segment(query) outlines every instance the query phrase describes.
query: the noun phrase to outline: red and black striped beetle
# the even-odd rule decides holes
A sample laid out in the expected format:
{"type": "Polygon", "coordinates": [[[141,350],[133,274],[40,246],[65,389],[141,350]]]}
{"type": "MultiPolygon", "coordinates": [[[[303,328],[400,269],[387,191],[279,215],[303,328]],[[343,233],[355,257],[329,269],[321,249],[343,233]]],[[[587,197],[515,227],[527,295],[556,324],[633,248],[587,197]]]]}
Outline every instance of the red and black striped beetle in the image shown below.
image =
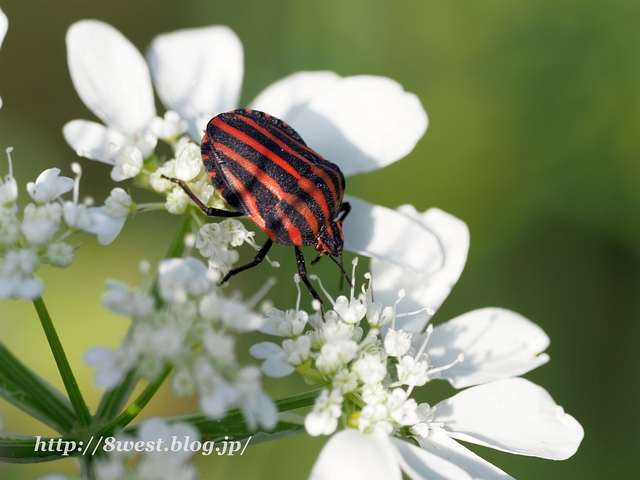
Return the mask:
{"type": "Polygon", "coordinates": [[[308,280],[304,257],[299,247],[313,245],[319,254],[315,261],[326,253],[344,271],[342,264],[343,237],[341,224],[351,209],[343,200],[345,181],[339,167],[309,148],[297,132],[283,121],[266,113],[254,110],[239,109],[220,114],[209,121],[201,145],[202,160],[209,177],[220,194],[236,211],[228,211],[205,206],[182,180],[173,178],[169,180],[179,185],[206,215],[221,217],[233,217],[245,215],[267,234],[268,239],[251,262],[233,269],[222,279],[222,284],[235,274],[261,264],[274,242],[286,246],[294,246],[299,275],[315,299],[323,302],[308,280]],[[339,263],[332,257],[340,257],[339,263]]]}

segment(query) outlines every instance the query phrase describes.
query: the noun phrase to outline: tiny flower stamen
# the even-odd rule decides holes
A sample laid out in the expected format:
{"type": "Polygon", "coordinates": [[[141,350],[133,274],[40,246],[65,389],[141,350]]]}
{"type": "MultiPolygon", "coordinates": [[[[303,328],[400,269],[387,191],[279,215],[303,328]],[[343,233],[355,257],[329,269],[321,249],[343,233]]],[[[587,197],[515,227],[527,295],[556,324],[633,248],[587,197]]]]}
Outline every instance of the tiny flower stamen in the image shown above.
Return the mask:
{"type": "Polygon", "coordinates": [[[461,363],[465,360],[464,354],[460,353],[458,356],[454,361],[446,365],[439,367],[430,369],[429,373],[431,374],[443,371],[448,369],[459,363],[461,363]]]}
{"type": "Polygon", "coordinates": [[[355,280],[353,281],[351,286],[350,293],[350,298],[354,299],[355,289],[356,268],[358,264],[358,257],[355,257],[352,261],[352,276],[351,278],[355,280]]]}
{"type": "Polygon", "coordinates": [[[264,285],[245,303],[250,309],[254,309],[257,304],[264,298],[273,286],[277,283],[277,279],[274,277],[269,277],[266,281],[264,285]]]}
{"type": "Polygon", "coordinates": [[[82,169],[79,163],[73,162],[71,165],[71,169],[74,174],[75,172],[73,191],[73,203],[77,206],[79,199],[79,193],[80,181],[82,174],[82,169]]]}
{"type": "Polygon", "coordinates": [[[408,316],[416,315],[420,313],[425,312],[429,315],[432,316],[435,314],[435,310],[430,307],[426,307],[412,312],[408,312],[397,314],[397,318],[400,318],[408,316]]]}
{"type": "Polygon", "coordinates": [[[403,288],[398,293],[398,297],[393,306],[393,317],[392,322],[391,329],[395,329],[395,322],[397,317],[396,312],[398,303],[406,296],[406,292],[403,288]]]}
{"type": "Polygon", "coordinates": [[[312,280],[317,281],[321,289],[326,297],[328,298],[332,305],[335,305],[335,301],[324,287],[321,280],[320,279],[317,275],[313,274],[308,277],[312,280]]]}
{"type": "Polygon", "coordinates": [[[423,353],[433,331],[433,325],[429,324],[426,330],[426,335],[425,339],[422,344],[420,349],[416,355],[415,356],[416,359],[420,357],[423,353]]]}
{"type": "Polygon", "coordinates": [[[299,274],[294,274],[294,281],[296,285],[297,291],[296,310],[300,310],[301,295],[300,282],[301,280],[299,274]]]}
{"type": "Polygon", "coordinates": [[[11,152],[12,152],[14,148],[13,147],[9,147],[5,150],[8,158],[8,165],[9,167],[8,178],[13,178],[12,160],[11,156],[11,152]]]}

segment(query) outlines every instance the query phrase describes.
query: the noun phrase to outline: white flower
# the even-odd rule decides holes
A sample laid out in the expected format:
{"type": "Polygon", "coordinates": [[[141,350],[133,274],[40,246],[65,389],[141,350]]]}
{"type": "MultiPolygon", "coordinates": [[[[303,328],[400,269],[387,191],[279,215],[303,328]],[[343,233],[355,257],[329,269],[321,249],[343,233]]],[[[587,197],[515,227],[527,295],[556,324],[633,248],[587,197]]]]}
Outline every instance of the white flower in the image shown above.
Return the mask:
{"type": "Polygon", "coordinates": [[[145,317],[152,314],[155,309],[154,299],[150,296],[137,291],[129,291],[124,285],[114,281],[107,281],[106,284],[108,291],[103,295],[102,300],[104,307],[113,312],[133,318],[145,317]]]}
{"type": "Polygon", "coordinates": [[[114,167],[111,173],[111,178],[116,182],[135,177],[141,170],[143,165],[143,154],[138,147],[131,145],[126,145],[118,150],[114,162],[114,167]]]}
{"type": "Polygon", "coordinates": [[[68,227],[80,230],[86,230],[92,226],[91,215],[89,215],[89,207],[83,204],[78,204],[71,201],[66,201],[63,205],[63,218],[68,227]]]}
{"type": "Polygon", "coordinates": [[[373,385],[381,382],[385,377],[387,372],[386,367],[386,362],[378,355],[365,354],[354,363],[352,370],[357,373],[359,378],[364,384],[373,385]]]}
{"type": "Polygon", "coordinates": [[[210,282],[207,276],[207,268],[202,262],[190,257],[185,258],[176,258],[165,260],[161,262],[158,270],[159,276],[158,282],[161,296],[166,302],[176,302],[181,303],[186,301],[189,296],[199,296],[204,294],[210,287],[210,282]]]}
{"type": "Polygon", "coordinates": [[[325,388],[316,399],[314,405],[313,409],[305,418],[305,429],[310,436],[329,435],[335,431],[337,427],[337,422],[342,413],[342,408],[343,397],[339,390],[332,390],[331,392],[325,388]]]}
{"type": "Polygon", "coordinates": [[[308,320],[308,314],[304,311],[294,309],[290,309],[285,312],[272,307],[266,314],[267,318],[259,330],[263,333],[277,336],[288,337],[297,337],[303,332],[308,320]]]}
{"type": "Polygon", "coordinates": [[[265,360],[262,365],[261,369],[266,376],[277,378],[286,376],[294,372],[294,367],[300,365],[306,361],[310,356],[311,342],[309,336],[301,336],[294,340],[290,339],[284,340],[281,347],[271,342],[262,342],[254,345],[249,349],[250,354],[256,358],[265,360]]]}
{"type": "Polygon", "coordinates": [[[203,164],[200,149],[195,143],[190,142],[186,142],[183,147],[179,152],[176,159],[175,171],[176,177],[185,181],[189,181],[193,179],[201,173],[203,169],[203,164]]]}
{"type": "Polygon", "coordinates": [[[0,180],[0,206],[6,207],[10,207],[14,204],[17,199],[18,193],[18,188],[17,183],[15,179],[10,172],[4,179],[5,180],[0,180]]]}
{"type": "Polygon", "coordinates": [[[0,206],[0,244],[9,245],[16,244],[20,238],[21,228],[20,222],[16,217],[16,215],[13,209],[0,206]]]}
{"type": "Polygon", "coordinates": [[[39,297],[43,289],[43,283],[32,275],[41,263],[36,253],[29,249],[25,248],[17,250],[10,250],[5,254],[4,258],[0,258],[0,298],[14,298],[35,299],[39,297]]]}
{"type": "Polygon", "coordinates": [[[400,357],[407,353],[411,346],[411,334],[403,332],[401,329],[397,331],[390,328],[388,330],[384,340],[384,346],[388,355],[394,357],[400,357]]]}
{"type": "Polygon", "coordinates": [[[273,378],[280,378],[290,375],[295,369],[293,365],[287,361],[287,354],[281,346],[271,342],[261,342],[251,346],[249,352],[254,358],[265,360],[261,367],[262,372],[266,375],[273,378]]]}
{"type": "Polygon", "coordinates": [[[60,169],[56,168],[52,168],[46,170],[39,175],[35,183],[31,182],[27,183],[27,191],[35,202],[40,203],[52,202],[60,196],[72,190],[74,186],[73,179],[65,177],[59,177],[60,169]]]}
{"type": "Polygon", "coordinates": [[[115,217],[109,213],[106,206],[100,207],[89,207],[86,212],[89,217],[88,223],[82,223],[85,227],[83,231],[97,236],[98,242],[102,245],[107,245],[114,241],[122,230],[127,217],[125,216],[119,217],[115,217]]]}
{"type": "Polygon", "coordinates": [[[152,153],[157,141],[149,130],[156,113],[149,72],[143,57],[120,32],[105,23],[94,20],[83,20],[72,25],[68,30],[66,39],[69,68],[73,83],[81,99],[90,110],[103,121],[104,125],[83,120],[74,120],[66,124],[63,129],[65,139],[79,155],[113,165],[112,179],[118,181],[134,176],[140,171],[141,161],[152,153]]]}
{"type": "Polygon", "coordinates": [[[238,392],[240,408],[250,430],[255,430],[259,425],[268,430],[273,429],[277,422],[278,409],[272,399],[262,391],[260,370],[254,365],[244,367],[239,373],[236,385],[236,391],[238,392]]]}
{"type": "Polygon", "coordinates": [[[97,387],[109,390],[120,384],[126,374],[133,366],[136,360],[136,356],[134,352],[129,349],[122,349],[112,350],[101,347],[95,347],[86,351],[83,357],[85,363],[90,366],[95,368],[94,378],[94,382],[97,387]]]}
{"type": "Polygon", "coordinates": [[[431,367],[428,356],[426,354],[422,354],[418,359],[410,355],[406,355],[402,357],[397,365],[397,372],[398,378],[401,384],[412,386],[421,386],[427,383],[430,379],[435,377],[429,375],[429,370],[431,367]]]}
{"type": "Polygon", "coordinates": [[[367,311],[366,305],[364,305],[359,299],[351,297],[351,301],[345,297],[341,295],[336,300],[334,307],[334,309],[346,323],[351,324],[358,323],[365,315],[367,311]]]}
{"type": "Polygon", "coordinates": [[[62,216],[62,206],[58,203],[47,203],[40,206],[33,204],[28,204],[24,211],[22,226],[21,228],[27,242],[34,245],[42,245],[50,242],[59,229],[62,216]]]}
{"type": "Polygon", "coordinates": [[[59,242],[48,245],[44,259],[51,264],[58,267],[67,267],[73,262],[74,256],[74,248],[70,245],[63,242],[59,242]]]}
{"type": "Polygon", "coordinates": [[[127,217],[132,211],[134,204],[130,195],[124,190],[121,188],[117,187],[112,189],[109,196],[105,201],[105,209],[108,214],[115,218],[127,217]]]}
{"type": "Polygon", "coordinates": [[[399,478],[401,469],[412,478],[511,478],[503,472],[453,440],[458,439],[512,453],[557,460],[566,459],[575,453],[584,433],[577,421],[558,406],[544,389],[524,379],[512,378],[470,388],[436,405],[431,423],[443,425],[432,427],[425,438],[421,435],[416,437],[421,449],[405,441],[385,435],[365,435],[352,429],[347,429],[337,434],[328,442],[315,465],[311,479],[344,478],[338,475],[328,476],[328,472],[358,472],[349,479],[376,479],[399,478]],[[345,441],[349,446],[349,454],[340,454],[340,449],[346,448],[345,441]]]}
{"type": "Polygon", "coordinates": [[[152,133],[158,138],[162,139],[168,142],[175,142],[181,135],[187,131],[188,125],[186,121],[180,118],[179,114],[171,110],[165,111],[164,118],[156,117],[152,120],[150,128],[152,133]]]}

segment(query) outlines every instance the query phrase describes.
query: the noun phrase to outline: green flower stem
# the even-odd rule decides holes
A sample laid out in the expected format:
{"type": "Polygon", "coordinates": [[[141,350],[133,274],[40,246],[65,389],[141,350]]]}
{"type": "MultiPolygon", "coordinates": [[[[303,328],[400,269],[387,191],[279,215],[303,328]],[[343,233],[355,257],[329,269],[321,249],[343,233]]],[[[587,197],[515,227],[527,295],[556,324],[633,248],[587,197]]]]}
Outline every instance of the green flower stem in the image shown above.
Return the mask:
{"type": "Polygon", "coordinates": [[[311,358],[302,364],[296,367],[296,371],[308,380],[314,383],[327,387],[331,387],[331,383],[316,370],[311,368],[311,358]]]}
{"type": "Polygon", "coordinates": [[[87,406],[84,400],[70,366],[62,345],[55,329],[55,327],[47,310],[42,297],[38,297],[33,302],[39,317],[57,366],[60,373],[77,419],[82,428],[89,428],[91,424],[91,417],[87,406]]]}
{"type": "MultiPolygon", "coordinates": [[[[249,429],[240,409],[232,409],[223,419],[215,420],[202,415],[192,415],[179,417],[167,418],[166,422],[175,423],[183,422],[191,424],[198,429],[203,437],[214,441],[227,436],[236,440],[241,440],[253,435],[252,444],[261,441],[268,441],[303,432],[305,427],[301,424],[288,421],[280,421],[273,431],[254,431],[249,429]],[[261,434],[256,437],[257,432],[261,434]]],[[[306,392],[292,395],[275,400],[279,412],[284,412],[313,405],[321,390],[313,390],[306,392]]],[[[133,431],[136,427],[131,427],[127,432],[133,431]]]]}
{"type": "Polygon", "coordinates": [[[54,387],[42,379],[17,359],[5,346],[0,343],[0,396],[16,407],[61,433],[70,433],[75,423],[75,417],[68,399],[54,387]]]}
{"type": "Polygon", "coordinates": [[[110,435],[115,430],[119,428],[123,428],[131,422],[137,416],[153,397],[170,373],[172,369],[168,367],[161,376],[161,377],[147,386],[134,401],[134,402],[112,421],[93,435],[97,436],[110,435]]]}
{"type": "Polygon", "coordinates": [[[94,418],[97,422],[101,423],[112,420],[117,413],[121,411],[130,395],[137,384],[137,380],[133,371],[128,373],[121,384],[114,388],[104,393],[97,408],[94,418]]]}
{"type": "MultiPolygon", "coordinates": [[[[102,420],[110,421],[116,417],[123,407],[130,395],[137,382],[137,378],[133,373],[129,373],[119,386],[103,394],[96,414],[96,418],[102,420]]],[[[184,250],[184,237],[191,229],[191,219],[190,215],[186,214],[181,217],[180,222],[165,256],[165,258],[172,258],[181,256],[184,250]]],[[[162,307],[162,301],[159,295],[156,277],[151,288],[151,291],[155,299],[157,308],[162,307]]]]}

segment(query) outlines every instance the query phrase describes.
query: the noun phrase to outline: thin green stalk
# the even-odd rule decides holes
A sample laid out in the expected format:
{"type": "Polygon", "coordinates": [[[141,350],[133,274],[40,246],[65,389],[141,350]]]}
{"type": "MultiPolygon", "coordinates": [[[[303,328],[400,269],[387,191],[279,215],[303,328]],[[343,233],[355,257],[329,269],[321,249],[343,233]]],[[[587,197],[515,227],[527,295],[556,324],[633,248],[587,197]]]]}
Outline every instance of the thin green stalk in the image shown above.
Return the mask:
{"type": "Polygon", "coordinates": [[[171,372],[171,368],[167,368],[160,378],[148,385],[140,394],[132,404],[128,407],[119,415],[115,419],[95,433],[95,436],[99,436],[111,434],[115,429],[124,427],[130,423],[137,416],[153,397],[157,391],[171,372]]]}
{"type": "MultiPolygon", "coordinates": [[[[104,393],[99,405],[96,417],[108,421],[114,418],[118,413],[128,398],[137,382],[137,377],[130,373],[119,386],[109,391],[104,393]]],[[[165,256],[165,258],[172,258],[181,256],[184,249],[184,238],[191,228],[191,218],[189,214],[185,214],[181,218],[180,222],[165,256]]],[[[157,290],[157,281],[154,281],[151,291],[155,298],[158,308],[162,307],[162,303],[157,290]]]]}
{"type": "Polygon", "coordinates": [[[56,331],[55,327],[47,310],[42,297],[38,297],[33,302],[39,317],[66,390],[79,423],[82,428],[89,428],[91,424],[91,417],[81,392],[72,371],[64,350],[56,331]]]}

